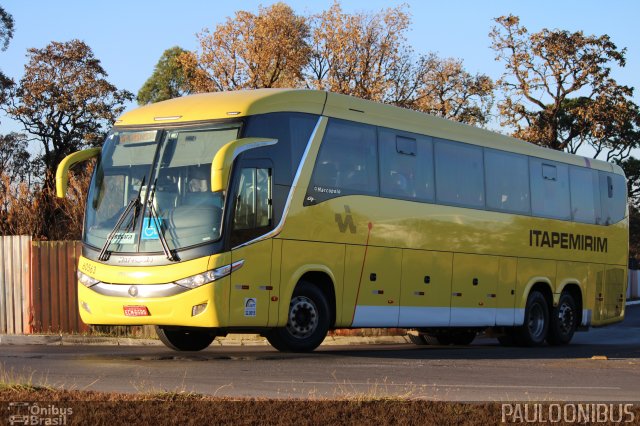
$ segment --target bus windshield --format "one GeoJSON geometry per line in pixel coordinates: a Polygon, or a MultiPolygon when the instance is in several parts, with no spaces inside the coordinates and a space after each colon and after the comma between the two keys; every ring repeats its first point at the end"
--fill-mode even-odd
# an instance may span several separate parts
{"type": "Polygon", "coordinates": [[[223,192],[211,192],[210,178],[212,161],[216,153],[222,146],[238,137],[239,124],[203,129],[112,131],[107,137],[89,189],[84,231],[84,242],[104,251],[132,253],[136,252],[147,253],[163,251],[163,239],[171,251],[215,241],[220,238],[224,197],[223,192]]]}

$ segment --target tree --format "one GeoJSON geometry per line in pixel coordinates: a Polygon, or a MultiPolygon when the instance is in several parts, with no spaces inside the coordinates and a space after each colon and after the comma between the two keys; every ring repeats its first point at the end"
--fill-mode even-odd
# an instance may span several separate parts
{"type": "Polygon", "coordinates": [[[585,36],[581,31],[575,32],[545,29],[531,34],[521,25],[518,17],[510,15],[495,18],[497,25],[491,30],[492,47],[497,53],[496,60],[505,62],[506,71],[498,83],[507,97],[498,104],[503,125],[513,126],[515,136],[552,149],[575,152],[586,144],[595,150],[594,158],[604,153],[607,160],[622,159],[629,155],[630,150],[639,144],[638,127],[640,120],[637,107],[630,99],[633,93],[632,88],[618,84],[610,75],[612,65],[624,66],[626,49],[618,49],[608,36],[585,36]]]}
{"type": "Polygon", "coordinates": [[[11,182],[19,182],[26,181],[29,183],[32,172],[30,155],[28,151],[28,142],[25,135],[13,132],[7,135],[0,135],[0,175],[4,175],[8,177],[11,182]]]}
{"type": "Polygon", "coordinates": [[[629,156],[632,149],[637,147],[640,143],[640,111],[637,105],[622,95],[617,91],[609,95],[601,96],[594,100],[584,97],[568,99],[562,102],[558,122],[558,133],[565,139],[570,141],[565,149],[569,152],[575,154],[585,145],[591,147],[594,153],[592,157],[597,158],[604,154],[603,158],[607,161],[622,160],[629,156]]]}
{"type": "Polygon", "coordinates": [[[12,15],[7,12],[1,5],[0,8],[0,50],[5,51],[7,48],[10,40],[12,39],[14,30],[14,21],[12,15]]]}
{"type": "Polygon", "coordinates": [[[639,209],[640,209],[640,160],[634,157],[630,157],[617,162],[624,170],[627,180],[627,188],[629,204],[639,209]]]}
{"type": "Polygon", "coordinates": [[[188,52],[177,45],[164,51],[155,67],[152,75],[146,81],[138,93],[137,98],[137,102],[141,105],[158,102],[182,96],[190,92],[188,83],[189,79],[182,64],[178,58],[188,52]]]}
{"type": "MultiPolygon", "coordinates": [[[[4,51],[8,48],[9,43],[13,36],[14,28],[14,21],[12,15],[8,13],[5,9],[0,6],[0,51],[4,51]]],[[[6,92],[12,84],[12,81],[0,69],[0,103],[4,102],[6,94],[6,92]]]]}
{"type": "Polygon", "coordinates": [[[180,60],[188,82],[188,91],[199,92],[271,87],[304,87],[335,92],[422,111],[471,124],[482,125],[487,122],[493,99],[493,82],[488,76],[479,74],[474,76],[465,71],[460,60],[438,58],[434,53],[416,58],[405,37],[410,24],[410,18],[405,5],[370,13],[346,14],[336,0],[329,9],[319,14],[306,17],[297,16],[289,6],[279,3],[267,8],[260,8],[257,15],[242,10],[211,32],[206,29],[198,35],[200,50],[180,55],[180,60]]]}
{"type": "Polygon", "coordinates": [[[441,59],[434,55],[432,55],[422,61],[420,66],[422,71],[418,72],[419,77],[415,98],[410,107],[417,110],[452,120],[474,125],[484,126],[488,122],[494,99],[494,83],[489,77],[483,74],[472,75],[464,69],[462,61],[453,58],[441,59]]]}
{"type": "Polygon", "coordinates": [[[413,74],[411,66],[412,50],[407,46],[405,34],[410,24],[410,18],[404,5],[371,14],[364,13],[348,14],[344,13],[339,3],[335,2],[329,9],[312,18],[312,47],[311,60],[305,74],[307,87],[350,95],[380,102],[399,102],[402,96],[392,96],[402,93],[408,98],[413,92],[403,92],[400,88],[411,84],[413,74]]]}
{"type": "Polygon", "coordinates": [[[291,87],[300,86],[302,79],[302,69],[309,60],[309,47],[306,41],[309,30],[305,17],[297,16],[289,6],[283,3],[276,3],[266,8],[260,7],[257,15],[246,11],[236,12],[235,17],[217,26],[213,32],[207,29],[197,34],[200,47],[200,52],[190,52],[181,56],[180,61],[188,77],[190,89],[195,92],[221,91],[256,88],[291,87]]]}
{"type": "Polygon", "coordinates": [[[634,258],[640,260],[640,159],[629,157],[621,161],[619,159],[617,162],[623,169],[627,178],[627,185],[629,213],[629,238],[630,242],[629,253],[630,258],[634,258]]]}
{"type": "Polygon", "coordinates": [[[43,49],[28,48],[28,62],[25,66],[25,74],[16,86],[12,88],[8,104],[2,107],[6,114],[21,123],[25,131],[41,143],[44,153],[41,159],[45,167],[45,187],[53,188],[53,175],[58,164],[69,153],[87,146],[96,146],[102,143],[105,131],[105,126],[113,122],[124,109],[124,102],[132,100],[134,95],[125,90],[119,90],[105,79],[107,74],[93,54],[89,46],[78,39],[67,42],[52,42],[43,49]]]}

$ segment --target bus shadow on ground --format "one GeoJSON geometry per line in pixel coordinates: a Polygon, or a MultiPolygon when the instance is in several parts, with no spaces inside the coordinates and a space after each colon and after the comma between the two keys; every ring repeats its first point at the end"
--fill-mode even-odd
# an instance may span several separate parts
{"type": "Polygon", "coordinates": [[[572,344],[560,347],[546,346],[530,348],[518,347],[502,347],[497,342],[476,344],[469,346],[427,346],[401,347],[397,346],[370,348],[365,347],[357,348],[348,347],[343,350],[328,349],[315,352],[320,355],[333,355],[365,358],[427,360],[474,360],[543,359],[621,359],[635,358],[640,359],[640,344],[625,345],[581,344],[572,344]]]}

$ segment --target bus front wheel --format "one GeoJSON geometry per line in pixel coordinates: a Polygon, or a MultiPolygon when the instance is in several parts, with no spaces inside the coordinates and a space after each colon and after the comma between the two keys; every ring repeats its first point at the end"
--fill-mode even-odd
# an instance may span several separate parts
{"type": "Polygon", "coordinates": [[[316,286],[311,283],[302,281],[298,284],[292,296],[289,308],[287,326],[271,330],[266,334],[266,338],[273,347],[282,352],[311,352],[320,345],[326,336],[330,325],[330,309],[324,293],[316,286]]]}
{"type": "Polygon", "coordinates": [[[547,337],[549,326],[549,313],[547,301],[541,292],[534,290],[529,294],[525,310],[524,324],[516,329],[515,337],[518,345],[530,347],[542,345],[547,337]]]}
{"type": "Polygon", "coordinates": [[[208,347],[216,337],[216,333],[212,329],[189,327],[169,327],[155,326],[156,332],[160,340],[168,347],[174,350],[181,351],[199,351],[208,347]]]}

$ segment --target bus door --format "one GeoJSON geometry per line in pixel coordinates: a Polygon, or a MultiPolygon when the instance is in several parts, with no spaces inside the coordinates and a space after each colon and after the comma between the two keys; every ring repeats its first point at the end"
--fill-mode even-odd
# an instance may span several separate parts
{"type": "Polygon", "coordinates": [[[229,192],[234,198],[228,205],[232,206],[231,233],[230,237],[232,262],[235,269],[231,274],[231,286],[229,306],[229,324],[233,326],[268,326],[270,309],[275,321],[277,308],[271,300],[272,295],[278,295],[277,289],[274,290],[271,278],[273,243],[271,238],[259,239],[274,228],[272,206],[272,168],[269,161],[257,160],[240,162],[234,173],[233,186],[234,190],[229,192]]]}

